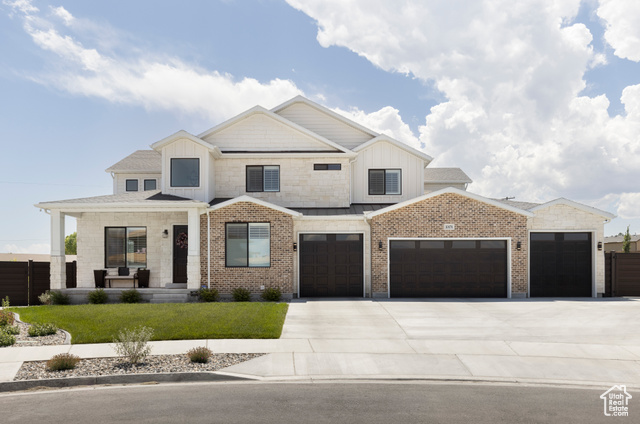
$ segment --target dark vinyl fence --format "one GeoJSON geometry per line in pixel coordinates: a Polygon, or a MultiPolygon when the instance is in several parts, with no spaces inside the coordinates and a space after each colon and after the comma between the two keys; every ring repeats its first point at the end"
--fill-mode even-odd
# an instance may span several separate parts
{"type": "Polygon", "coordinates": [[[607,252],[605,255],[605,295],[612,296],[640,296],[640,253],[629,253],[607,252]]]}
{"type": "MultiPolygon", "coordinates": [[[[0,262],[0,298],[9,297],[11,305],[16,306],[39,305],[38,296],[46,291],[50,289],[50,262],[39,262],[29,261],[27,262],[0,262]]],[[[75,288],[77,284],[76,275],[76,261],[66,263],[66,288],[75,288]]]]}

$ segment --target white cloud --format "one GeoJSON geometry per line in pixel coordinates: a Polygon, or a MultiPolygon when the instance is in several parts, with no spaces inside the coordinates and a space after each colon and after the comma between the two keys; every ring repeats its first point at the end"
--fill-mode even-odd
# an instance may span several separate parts
{"type": "Polygon", "coordinates": [[[606,22],[605,40],[613,47],[616,56],[638,62],[640,61],[640,24],[640,3],[636,0],[599,0],[600,6],[597,10],[597,15],[606,22]]]}
{"type": "MultiPolygon", "coordinates": [[[[318,42],[323,46],[343,46],[366,58],[383,70],[409,73],[420,79],[433,82],[447,99],[425,112],[425,125],[420,127],[419,141],[425,144],[425,152],[435,157],[433,166],[460,166],[475,180],[470,190],[489,196],[515,195],[520,200],[543,201],[562,196],[585,202],[596,201],[612,193],[635,193],[640,176],[640,86],[628,86],[621,95],[626,114],[611,118],[607,111],[610,102],[604,95],[591,98],[579,95],[585,86],[584,76],[589,67],[606,66],[606,57],[593,51],[591,33],[585,25],[573,22],[580,6],[580,0],[550,2],[542,0],[473,0],[452,2],[444,0],[426,2],[406,0],[315,1],[287,0],[290,4],[316,20],[318,25],[318,42]]],[[[383,132],[383,127],[404,128],[400,113],[389,107],[373,114],[352,113],[353,119],[383,132]]],[[[640,27],[636,23],[626,34],[636,34],[640,27]]],[[[415,144],[411,136],[395,136],[415,144]]]]}
{"type": "MultiPolygon", "coordinates": [[[[158,58],[151,55],[141,56],[117,54],[116,50],[126,50],[128,46],[122,46],[118,49],[107,47],[109,41],[95,40],[95,48],[88,47],[81,39],[84,33],[98,33],[97,24],[85,20],[75,26],[76,20],[64,7],[50,8],[50,15],[43,15],[26,0],[7,4],[23,15],[25,30],[39,47],[56,55],[59,59],[46,72],[32,76],[32,80],[78,95],[102,98],[111,102],[140,105],[148,109],[159,109],[176,111],[188,114],[195,114],[214,120],[225,119],[257,104],[271,107],[302,92],[290,80],[274,79],[264,83],[252,78],[235,78],[229,74],[211,71],[189,64],[177,58],[158,58]],[[78,33],[64,34],[55,24],[61,20],[65,30],[70,31],[77,27],[78,33]]],[[[107,29],[105,33],[112,33],[113,29],[107,29]]]]}
{"type": "Polygon", "coordinates": [[[621,193],[619,200],[618,213],[621,218],[630,219],[640,219],[640,193],[621,193]]]}
{"type": "Polygon", "coordinates": [[[34,254],[50,254],[50,245],[45,243],[40,243],[38,244],[32,244],[26,247],[20,247],[15,244],[5,244],[2,248],[2,252],[8,253],[19,254],[25,253],[34,254]]]}

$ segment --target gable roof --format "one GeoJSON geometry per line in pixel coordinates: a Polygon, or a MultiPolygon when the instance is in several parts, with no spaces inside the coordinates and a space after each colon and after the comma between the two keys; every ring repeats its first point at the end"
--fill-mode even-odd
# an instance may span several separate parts
{"type": "Polygon", "coordinates": [[[352,149],[355,153],[366,149],[377,143],[382,142],[387,142],[427,162],[431,162],[433,158],[425,153],[413,148],[405,143],[401,142],[383,134],[382,134],[352,149]]]}
{"type": "Polygon", "coordinates": [[[223,201],[219,203],[215,203],[215,198],[210,204],[209,210],[214,210],[222,208],[241,202],[248,202],[252,203],[269,208],[294,216],[294,217],[301,216],[302,214],[293,210],[268,202],[245,195],[243,195],[238,197],[223,201]]]}
{"type": "Polygon", "coordinates": [[[560,198],[541,204],[530,209],[532,212],[550,207],[556,205],[564,205],[568,206],[590,213],[604,217],[608,219],[612,219],[616,217],[614,214],[586,205],[564,198],[560,198]]]}
{"type": "Polygon", "coordinates": [[[132,173],[160,173],[162,168],[161,163],[161,154],[154,150],[138,150],[106,169],[105,172],[132,173]]]}
{"type": "Polygon", "coordinates": [[[204,147],[213,153],[219,154],[219,149],[211,144],[206,142],[200,138],[193,135],[183,130],[181,130],[167,137],[152,144],[151,147],[156,151],[160,152],[163,147],[181,139],[187,139],[195,143],[204,147]]]}
{"type": "Polygon", "coordinates": [[[202,139],[206,138],[229,127],[254,114],[261,114],[270,118],[288,127],[322,143],[323,143],[335,150],[345,153],[352,153],[350,150],[338,144],[295,123],[260,106],[256,106],[240,114],[209,129],[198,135],[202,139]]]}
{"type": "Polygon", "coordinates": [[[303,103],[312,108],[351,127],[370,135],[372,137],[377,137],[379,134],[349,119],[342,115],[331,110],[300,95],[295,97],[271,109],[271,112],[277,114],[279,112],[296,103],[303,103]]]}
{"type": "Polygon", "coordinates": [[[365,217],[370,218],[389,212],[396,210],[421,201],[448,193],[455,194],[488,204],[492,206],[530,217],[535,215],[532,212],[526,211],[476,194],[466,191],[451,187],[449,187],[426,194],[376,211],[364,213],[365,217]]]}
{"type": "Polygon", "coordinates": [[[430,168],[428,167],[424,169],[424,183],[471,183],[473,182],[463,170],[459,168],[430,168]]]}
{"type": "MultiPolygon", "coordinates": [[[[624,241],[624,235],[618,235],[616,236],[608,236],[604,238],[605,243],[619,243],[624,241]]],[[[640,235],[635,234],[631,235],[630,233],[630,241],[632,242],[636,242],[640,241],[640,235]]]]}

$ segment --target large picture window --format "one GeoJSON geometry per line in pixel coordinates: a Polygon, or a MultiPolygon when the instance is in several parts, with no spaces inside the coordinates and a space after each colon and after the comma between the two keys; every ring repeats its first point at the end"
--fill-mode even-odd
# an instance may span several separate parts
{"type": "Polygon", "coordinates": [[[401,169],[369,169],[369,189],[368,191],[369,195],[401,195],[401,169]]]}
{"type": "Polygon", "coordinates": [[[226,223],[226,267],[270,267],[270,223],[226,223]]]}
{"type": "Polygon", "coordinates": [[[171,187],[199,187],[199,158],[171,158],[171,173],[170,177],[171,181],[171,187]]]}
{"type": "Polygon", "coordinates": [[[136,268],[146,268],[147,264],[147,232],[146,227],[105,227],[105,268],[123,267],[136,268]]]}
{"type": "Polygon", "coordinates": [[[246,166],[246,192],[278,192],[280,187],[279,185],[280,181],[279,173],[280,169],[279,166],[246,166]]]}

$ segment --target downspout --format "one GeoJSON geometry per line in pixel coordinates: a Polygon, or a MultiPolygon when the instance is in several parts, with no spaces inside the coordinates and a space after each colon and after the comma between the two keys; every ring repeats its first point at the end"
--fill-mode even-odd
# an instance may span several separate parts
{"type": "Polygon", "coordinates": [[[210,234],[210,211],[208,208],[207,213],[207,278],[207,286],[209,289],[211,288],[210,283],[211,271],[210,267],[211,263],[211,255],[210,234]]]}

